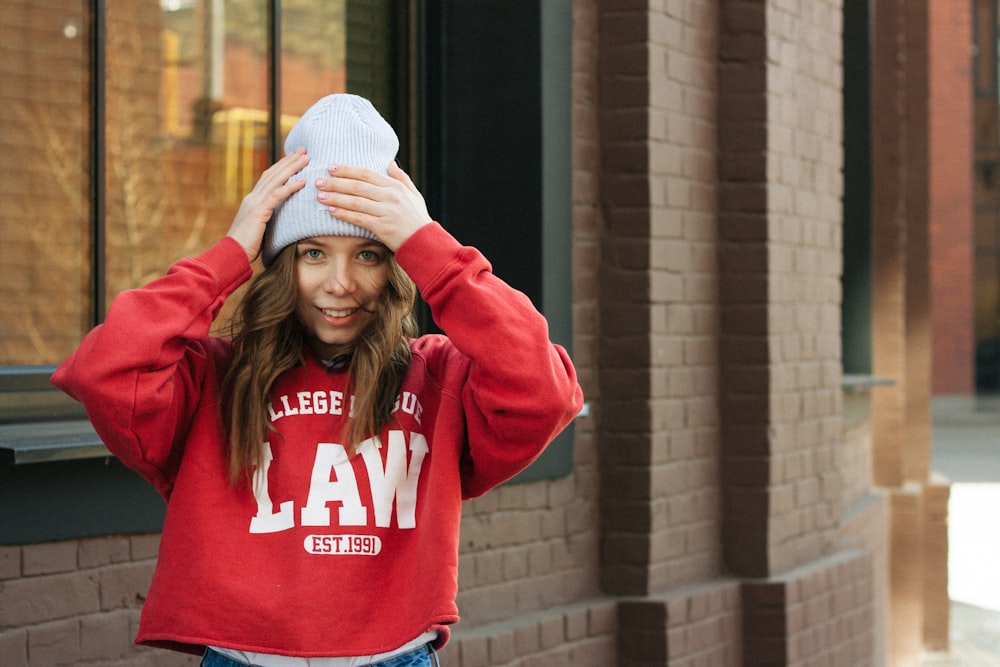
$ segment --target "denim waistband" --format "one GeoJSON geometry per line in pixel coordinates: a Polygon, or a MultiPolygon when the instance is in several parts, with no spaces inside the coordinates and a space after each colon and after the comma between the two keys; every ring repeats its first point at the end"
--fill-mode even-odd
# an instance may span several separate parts
{"type": "MultiPolygon", "coordinates": [[[[353,663],[359,666],[384,667],[441,667],[436,652],[429,643],[404,654],[377,662],[363,662],[353,663]]],[[[201,662],[199,663],[200,667],[257,667],[252,664],[233,659],[214,650],[207,648],[201,662]]],[[[289,667],[297,664],[306,665],[306,659],[287,658],[289,667]]],[[[314,665],[323,662],[314,658],[310,663],[314,665]]]]}

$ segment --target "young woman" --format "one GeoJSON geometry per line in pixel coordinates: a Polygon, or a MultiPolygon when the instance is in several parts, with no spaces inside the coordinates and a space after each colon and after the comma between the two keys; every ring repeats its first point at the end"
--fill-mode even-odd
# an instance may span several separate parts
{"type": "Polygon", "coordinates": [[[481,495],[526,467],[579,411],[583,398],[569,357],[548,339],[546,322],[526,297],[499,280],[478,250],[462,246],[429,216],[421,194],[393,160],[398,147],[395,134],[365,99],[335,94],[322,99],[300,119],[285,142],[286,155],[267,170],[244,200],[227,235],[198,257],[177,262],[163,278],[116,297],[105,320],[53,376],[54,384],[82,402],[109,450],[153,484],[168,502],[158,562],[142,615],[137,642],[205,655],[203,665],[429,666],[455,624],[459,525],[462,500],[481,495]],[[252,275],[251,262],[260,255],[266,268],[252,281],[239,307],[231,338],[209,334],[223,301],[252,275]],[[445,335],[416,336],[411,314],[417,287],[445,335]]]}

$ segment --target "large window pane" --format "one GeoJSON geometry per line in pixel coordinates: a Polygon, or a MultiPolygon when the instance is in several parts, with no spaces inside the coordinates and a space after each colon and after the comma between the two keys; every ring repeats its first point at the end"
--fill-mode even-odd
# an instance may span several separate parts
{"type": "MultiPolygon", "coordinates": [[[[346,52],[345,0],[284,0],[281,4],[282,11],[281,22],[281,109],[284,114],[297,118],[321,96],[347,91],[346,52]]],[[[283,134],[291,128],[287,123],[283,123],[283,134]]]]}
{"type": "MultiPolygon", "coordinates": [[[[69,418],[78,415],[70,401],[48,385],[48,374],[103,316],[105,307],[120,291],[139,286],[162,274],[172,261],[200,252],[224,234],[241,201],[270,162],[276,131],[279,144],[299,115],[320,96],[345,90],[368,96],[401,133],[403,166],[414,147],[414,45],[409,34],[417,4],[412,0],[136,0],[117,2],[82,0],[4,0],[0,24],[0,270],[0,423],[69,418]],[[272,20],[281,28],[279,53],[271,50],[272,20]],[[271,122],[275,104],[282,113],[278,123],[271,122]]],[[[418,165],[408,165],[419,182],[418,165]]]]}
{"type": "Polygon", "coordinates": [[[413,3],[406,0],[284,0],[281,4],[281,109],[283,113],[282,132],[287,133],[291,123],[319,98],[332,93],[349,92],[367,97],[397,130],[403,141],[403,151],[411,113],[406,105],[410,93],[405,87],[410,80],[407,45],[409,18],[413,3]]]}
{"type": "Polygon", "coordinates": [[[268,122],[267,14],[264,0],[137,0],[107,4],[107,145],[107,297],[158,277],[171,261],[197,253],[224,234],[241,199],[269,160],[267,133],[268,122]]]}
{"type": "Polygon", "coordinates": [[[70,352],[91,324],[89,159],[90,126],[89,81],[89,25],[85,9],[89,2],[66,0],[42,3],[5,0],[0,19],[0,232],[0,365],[24,365],[54,363],[70,352]]]}

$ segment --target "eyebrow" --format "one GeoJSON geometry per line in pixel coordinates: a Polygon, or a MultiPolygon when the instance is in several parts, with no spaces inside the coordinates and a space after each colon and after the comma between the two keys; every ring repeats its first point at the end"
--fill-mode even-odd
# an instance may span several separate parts
{"type": "MultiPolygon", "coordinates": [[[[374,239],[369,239],[357,236],[358,240],[353,246],[355,250],[366,249],[388,249],[385,245],[379,241],[374,239]]],[[[298,245],[309,245],[321,248],[325,248],[329,247],[329,243],[319,240],[325,237],[308,237],[297,242],[298,245]]]]}

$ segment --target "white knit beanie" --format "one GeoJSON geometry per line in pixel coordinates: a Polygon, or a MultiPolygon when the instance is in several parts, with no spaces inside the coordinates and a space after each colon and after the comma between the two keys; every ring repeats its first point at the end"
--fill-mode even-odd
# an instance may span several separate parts
{"type": "Polygon", "coordinates": [[[284,247],[304,239],[319,236],[355,236],[376,239],[375,235],[363,228],[335,218],[324,205],[317,201],[316,179],[330,177],[328,167],[332,164],[344,164],[364,167],[385,175],[399,148],[399,142],[394,130],[367,99],[352,94],[332,94],[321,99],[308,109],[291,130],[284,145],[286,155],[301,147],[306,148],[309,164],[289,180],[305,179],[308,184],[277,207],[266,229],[262,246],[262,261],[266,268],[284,247]]]}

